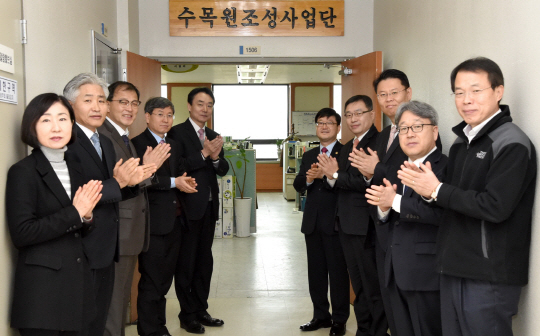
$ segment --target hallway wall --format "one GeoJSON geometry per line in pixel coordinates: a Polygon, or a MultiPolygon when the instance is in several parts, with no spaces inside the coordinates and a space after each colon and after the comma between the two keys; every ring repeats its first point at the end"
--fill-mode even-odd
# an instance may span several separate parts
{"type": "Polygon", "coordinates": [[[27,97],[28,101],[40,93],[49,92],[61,93],[66,83],[77,74],[83,72],[91,72],[92,68],[91,37],[90,29],[101,33],[101,23],[105,23],[108,29],[107,39],[117,44],[117,6],[116,1],[103,0],[85,1],[75,1],[55,0],[47,1],[25,0],[23,4],[24,17],[28,23],[28,42],[25,46],[25,63],[26,67],[27,97]]]}
{"type": "MultiPolygon", "coordinates": [[[[500,65],[505,79],[505,92],[502,102],[509,105],[515,122],[527,133],[538,150],[540,146],[540,133],[538,129],[540,115],[537,111],[538,89],[536,81],[540,76],[538,57],[540,50],[540,24],[534,14],[540,12],[540,2],[529,1],[513,2],[502,0],[481,0],[477,1],[461,0],[447,2],[424,0],[377,0],[374,9],[374,50],[382,50],[384,69],[397,68],[407,73],[413,90],[413,99],[425,101],[433,105],[440,114],[440,131],[446,154],[455,137],[450,129],[462,120],[456,110],[450,87],[450,74],[453,68],[466,59],[477,56],[489,57],[500,65]]],[[[540,232],[536,226],[540,221],[540,212],[536,210],[534,214],[529,285],[522,292],[520,312],[514,321],[514,331],[517,336],[537,335],[540,328],[540,232]]],[[[534,206],[537,210],[540,204],[538,195],[534,206]]]]}

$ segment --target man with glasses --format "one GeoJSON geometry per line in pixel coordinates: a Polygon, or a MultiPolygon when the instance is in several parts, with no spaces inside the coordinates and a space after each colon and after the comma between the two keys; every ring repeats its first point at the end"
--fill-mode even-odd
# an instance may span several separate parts
{"type": "MultiPolygon", "coordinates": [[[[127,312],[130,297],[134,270],[139,253],[147,250],[149,241],[149,224],[146,187],[151,185],[151,178],[139,183],[140,191],[136,197],[119,202],[120,213],[119,232],[119,259],[115,266],[115,275],[113,292],[105,329],[105,336],[123,336],[127,312]]],[[[102,126],[98,128],[99,132],[111,140],[115,151],[117,161],[121,159],[125,162],[131,158],[138,158],[135,148],[130,140],[128,127],[132,125],[137,117],[140,101],[140,95],[138,90],[132,83],[119,81],[109,85],[108,106],[108,114],[102,126]]],[[[157,170],[167,157],[170,147],[167,143],[156,147],[156,150],[149,149],[141,161],[145,164],[155,163],[157,170]]]]}
{"type": "MultiPolygon", "coordinates": [[[[397,109],[401,104],[411,100],[412,92],[408,78],[402,71],[395,69],[387,69],[380,74],[373,84],[381,111],[390,119],[391,124],[382,130],[378,137],[374,150],[354,150],[350,157],[351,165],[359,170],[369,185],[382,185],[384,178],[392,178],[396,176],[396,172],[399,167],[408,157],[400,147],[397,135],[397,128],[394,121],[397,109]]],[[[387,226],[376,226],[377,244],[376,251],[380,284],[384,284],[384,255],[388,238],[387,226]]],[[[392,307],[387,292],[382,288],[382,296],[390,329],[393,334],[398,334],[393,322],[392,307]]],[[[372,212],[375,222],[377,219],[376,213],[372,212]]]]}
{"type": "MultiPolygon", "coordinates": [[[[388,233],[387,245],[383,247],[386,252],[383,271],[384,277],[381,290],[390,300],[397,335],[410,335],[423,336],[441,335],[441,322],[439,280],[439,275],[436,269],[436,238],[440,219],[443,209],[433,204],[424,202],[421,197],[410,188],[404,187],[397,177],[393,175],[383,179],[383,185],[373,185],[367,191],[368,203],[377,207],[377,225],[386,228],[388,233]]],[[[408,158],[408,162],[416,166],[429,163],[438,179],[444,178],[447,159],[436,146],[436,140],[438,136],[438,114],[429,104],[416,101],[411,101],[401,105],[395,115],[400,147],[408,158]]]]}
{"type": "Polygon", "coordinates": [[[185,221],[183,214],[185,207],[180,205],[180,190],[184,193],[193,193],[197,191],[194,179],[186,176],[184,164],[179,151],[179,145],[167,136],[174,120],[174,106],[168,99],[161,97],[148,99],[145,105],[145,114],[147,125],[147,129],[132,140],[138,156],[146,160],[149,151],[155,152],[163,148],[170,148],[170,155],[155,173],[153,184],[147,188],[150,211],[149,217],[150,223],[150,243],[147,251],[143,252],[139,255],[139,269],[141,276],[138,286],[138,293],[137,306],[138,315],[137,328],[140,336],[170,336],[166,324],[166,300],[165,296],[169,290],[173,280],[179,281],[180,274],[185,271],[180,266],[180,255],[181,228],[185,221]]]}
{"type": "Polygon", "coordinates": [[[521,288],[528,283],[529,251],[537,169],[535,148],[525,133],[513,123],[508,106],[500,104],[504,91],[504,79],[499,66],[490,59],[479,57],[463,61],[451,72],[451,87],[454,93],[456,107],[463,121],[452,129],[459,136],[450,149],[447,173],[444,179],[438,178],[430,165],[413,166],[405,163],[398,175],[402,182],[416,192],[445,210],[441,217],[437,250],[437,271],[441,273],[440,284],[443,334],[447,336],[468,335],[512,335],[512,318],[517,312],[521,288]]]}
{"type": "MultiPolygon", "coordinates": [[[[374,116],[372,101],[367,95],[356,95],[347,100],[344,108],[347,125],[355,137],[342,147],[338,160],[321,154],[318,159],[328,185],[333,188],[337,189],[338,195],[336,218],[337,226],[345,257],[348,270],[355,295],[354,308],[358,326],[357,335],[387,335],[387,324],[380,291],[375,262],[375,244],[374,225],[369,213],[369,206],[365,197],[366,183],[360,171],[353,167],[348,159],[353,149],[361,149],[366,150],[374,148],[378,132],[373,124],[374,116]]],[[[334,325],[335,332],[329,335],[343,335],[345,331],[344,325],[334,325]]]]}
{"type": "Polygon", "coordinates": [[[299,327],[303,331],[310,331],[331,327],[333,322],[340,325],[345,325],[350,313],[349,302],[349,277],[340,239],[335,228],[335,210],[337,199],[336,189],[330,189],[325,186],[322,169],[318,167],[318,155],[323,154],[329,157],[338,158],[342,145],[336,138],[340,130],[341,116],[334,110],[330,108],[322,108],[315,117],[316,125],[316,133],[321,145],[310,150],[303,155],[299,172],[294,181],[294,187],[299,192],[307,191],[307,195],[302,224],[301,231],[305,236],[308,266],[308,279],[310,296],[313,304],[313,320],[299,327]],[[328,289],[330,284],[331,314],[329,310],[328,289]]]}
{"type": "Polygon", "coordinates": [[[172,128],[169,134],[170,138],[176,140],[180,147],[181,155],[185,162],[185,167],[188,174],[196,179],[198,192],[190,195],[182,195],[182,199],[186,206],[187,225],[182,227],[181,260],[182,273],[180,280],[175,282],[176,290],[180,303],[181,311],[179,315],[181,327],[191,333],[205,333],[204,326],[213,327],[219,327],[224,324],[223,320],[212,317],[208,312],[208,300],[213,267],[212,245],[214,238],[215,224],[219,214],[219,202],[218,187],[216,175],[223,176],[228,172],[229,166],[224,156],[222,136],[204,125],[212,116],[215,100],[212,91],[205,87],[194,88],[188,95],[187,103],[189,118],[184,122],[172,128]]]}

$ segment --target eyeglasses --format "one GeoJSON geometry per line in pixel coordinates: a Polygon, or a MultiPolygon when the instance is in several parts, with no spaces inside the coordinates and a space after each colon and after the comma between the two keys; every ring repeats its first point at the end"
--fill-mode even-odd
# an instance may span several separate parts
{"type": "Polygon", "coordinates": [[[385,93],[377,94],[378,99],[383,100],[387,98],[387,97],[394,98],[400,93],[408,89],[406,88],[400,91],[393,91],[387,94],[388,93],[385,93]]]}
{"type": "MultiPolygon", "coordinates": [[[[455,91],[452,95],[454,95],[455,99],[464,99],[467,93],[466,91],[458,90],[459,91],[455,91]]],[[[476,89],[468,92],[468,93],[471,97],[475,97],[479,95],[482,92],[487,89],[489,89],[492,87],[486,87],[488,88],[480,89],[476,89]]]]}
{"type": "Polygon", "coordinates": [[[337,123],[331,122],[318,122],[316,123],[317,127],[324,127],[326,126],[331,127],[335,125],[337,125],[337,123]]]}
{"type": "Polygon", "coordinates": [[[408,127],[406,126],[402,126],[398,128],[399,135],[400,134],[405,135],[407,134],[409,129],[411,129],[413,133],[419,133],[423,130],[423,126],[430,125],[435,126],[432,124],[416,124],[408,127]]]}
{"type": "Polygon", "coordinates": [[[141,101],[137,100],[131,101],[131,102],[125,99],[121,99],[119,100],[110,100],[113,101],[118,101],[120,105],[124,106],[128,106],[130,103],[132,107],[137,107],[141,105],[141,101]]]}
{"type": "Polygon", "coordinates": [[[373,111],[374,110],[370,110],[366,111],[362,111],[358,112],[358,111],[346,113],[345,116],[346,119],[352,119],[354,115],[354,117],[359,117],[363,114],[373,111]]]}
{"type": "Polygon", "coordinates": [[[167,118],[165,119],[170,119],[174,120],[175,118],[176,117],[172,114],[155,113],[151,113],[151,114],[156,116],[160,119],[167,118]]]}

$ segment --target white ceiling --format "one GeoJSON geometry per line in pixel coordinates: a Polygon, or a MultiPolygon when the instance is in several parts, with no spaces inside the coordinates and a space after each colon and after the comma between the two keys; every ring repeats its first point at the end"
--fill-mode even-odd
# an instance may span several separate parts
{"type": "MultiPolygon", "coordinates": [[[[326,67],[322,64],[271,64],[265,84],[286,84],[298,82],[332,82],[336,84],[341,84],[341,76],[337,73],[341,68],[339,64],[331,64],[326,67]]],[[[162,83],[202,83],[225,84],[237,84],[236,65],[232,64],[218,64],[214,65],[202,64],[194,71],[183,73],[173,73],[162,69],[162,83]]]]}

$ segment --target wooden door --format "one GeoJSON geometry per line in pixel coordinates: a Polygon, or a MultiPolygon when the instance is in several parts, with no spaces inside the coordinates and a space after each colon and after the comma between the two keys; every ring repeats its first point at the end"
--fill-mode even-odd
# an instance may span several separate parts
{"type": "MultiPolygon", "coordinates": [[[[352,70],[352,74],[348,75],[342,75],[342,100],[343,104],[351,97],[360,94],[367,95],[372,99],[375,112],[375,125],[380,131],[382,128],[382,116],[373,85],[373,81],[379,76],[382,71],[382,51],[376,51],[344,62],[343,61],[342,66],[352,70]]],[[[355,137],[345,124],[342,129],[342,137],[341,141],[343,144],[355,137]]]]}
{"type": "MultiPolygon", "coordinates": [[[[352,70],[352,74],[348,75],[342,75],[342,100],[343,104],[352,96],[360,94],[369,96],[372,99],[375,112],[375,119],[374,124],[380,131],[382,127],[382,123],[381,112],[373,85],[373,81],[379,76],[382,71],[382,52],[376,51],[344,62],[343,61],[342,66],[352,70]]],[[[349,141],[354,138],[354,135],[346,125],[346,122],[342,122],[342,134],[341,143],[345,144],[349,141]]],[[[354,303],[355,293],[350,285],[350,303],[354,303]]],[[[343,109],[342,114],[346,112],[343,109]]]]}
{"type": "MultiPolygon", "coordinates": [[[[142,104],[138,112],[137,117],[133,124],[129,127],[130,134],[130,138],[137,136],[146,129],[146,122],[145,118],[144,105],[149,98],[161,96],[161,66],[160,62],[127,51],[127,81],[135,85],[140,90],[140,99],[142,104]]],[[[134,274],[131,292],[129,321],[132,323],[138,319],[137,310],[138,283],[141,275],[138,271],[138,262],[134,274]]]]}
{"type": "Polygon", "coordinates": [[[131,139],[143,132],[146,128],[144,105],[149,98],[157,97],[161,96],[161,63],[157,61],[128,51],[127,54],[127,81],[135,85],[140,90],[140,101],[143,103],[139,109],[137,117],[133,124],[129,128],[131,139]]]}

